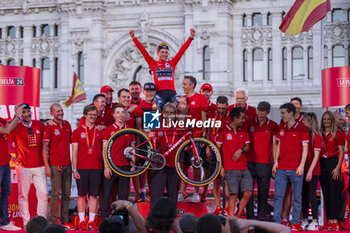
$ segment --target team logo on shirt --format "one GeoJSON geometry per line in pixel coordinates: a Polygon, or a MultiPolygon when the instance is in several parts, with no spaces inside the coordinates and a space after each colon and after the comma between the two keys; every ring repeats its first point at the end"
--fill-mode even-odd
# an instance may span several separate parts
{"type": "Polygon", "coordinates": [[[144,112],[143,115],[143,128],[146,129],[150,130],[151,129],[159,129],[161,125],[161,114],[158,109],[157,111],[149,112],[144,112]]]}
{"type": "Polygon", "coordinates": [[[54,133],[56,136],[60,135],[60,131],[57,129],[55,129],[54,133]]]}
{"type": "Polygon", "coordinates": [[[165,67],[169,68],[170,67],[169,63],[165,63],[165,67]]]}
{"type": "Polygon", "coordinates": [[[254,133],[255,130],[253,126],[250,128],[250,132],[253,133],[254,133]]]}
{"type": "Polygon", "coordinates": [[[227,134],[226,138],[228,139],[226,140],[232,140],[232,134],[227,134]]]}
{"type": "Polygon", "coordinates": [[[284,135],[284,131],[282,129],[280,132],[280,136],[283,136],[284,135]]]}
{"type": "Polygon", "coordinates": [[[37,132],[35,133],[40,134],[40,131],[38,130],[35,131],[37,132]]]}
{"type": "Polygon", "coordinates": [[[81,134],[81,138],[86,138],[86,135],[83,131],[81,134]]]}
{"type": "Polygon", "coordinates": [[[196,104],[194,100],[193,102],[192,100],[191,105],[195,105],[196,104]]]}

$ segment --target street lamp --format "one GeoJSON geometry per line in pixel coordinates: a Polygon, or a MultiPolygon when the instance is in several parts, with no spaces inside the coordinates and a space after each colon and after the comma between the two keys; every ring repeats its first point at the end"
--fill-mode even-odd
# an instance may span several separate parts
{"type": "Polygon", "coordinates": [[[295,75],[291,76],[291,98],[293,98],[293,80],[296,78],[303,79],[301,78],[305,77],[305,74],[297,74],[299,75],[295,75]]]}

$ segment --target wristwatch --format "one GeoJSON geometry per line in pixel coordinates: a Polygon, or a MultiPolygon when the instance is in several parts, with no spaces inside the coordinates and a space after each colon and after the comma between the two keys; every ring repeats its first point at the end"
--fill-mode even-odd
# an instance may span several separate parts
{"type": "Polygon", "coordinates": [[[241,152],[244,153],[244,148],[241,148],[241,152]]]}

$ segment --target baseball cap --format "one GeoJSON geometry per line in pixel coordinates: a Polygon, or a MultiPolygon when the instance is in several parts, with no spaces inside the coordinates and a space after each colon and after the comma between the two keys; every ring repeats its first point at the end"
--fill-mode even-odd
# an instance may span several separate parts
{"type": "Polygon", "coordinates": [[[110,86],[106,85],[101,88],[100,93],[107,93],[109,91],[115,92],[114,91],[110,86]]]}
{"type": "Polygon", "coordinates": [[[24,109],[29,108],[30,110],[30,106],[26,103],[22,103],[22,104],[18,106],[21,107],[24,109]]]}
{"type": "Polygon", "coordinates": [[[157,47],[157,51],[158,53],[161,49],[165,49],[169,50],[169,47],[167,43],[163,43],[159,44],[159,46],[157,47]]]}
{"type": "Polygon", "coordinates": [[[156,90],[155,84],[153,83],[145,83],[144,86],[144,90],[156,90]]]}
{"type": "Polygon", "coordinates": [[[201,87],[201,91],[202,90],[208,89],[209,91],[213,91],[213,89],[212,85],[208,83],[204,83],[201,87]]]}
{"type": "Polygon", "coordinates": [[[183,232],[188,232],[188,233],[192,232],[196,232],[197,224],[198,219],[197,218],[196,216],[190,213],[185,213],[187,214],[182,215],[179,220],[179,224],[182,231],[183,232]]]}

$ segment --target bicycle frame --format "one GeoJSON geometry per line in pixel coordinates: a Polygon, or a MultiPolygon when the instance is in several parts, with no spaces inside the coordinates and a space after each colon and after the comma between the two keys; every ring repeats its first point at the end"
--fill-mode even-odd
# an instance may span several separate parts
{"type": "MultiPolygon", "coordinates": [[[[192,147],[194,148],[194,155],[198,162],[200,161],[200,159],[197,148],[194,141],[192,129],[188,132],[183,136],[175,143],[163,154],[161,154],[165,157],[167,157],[169,153],[170,153],[174,150],[188,138],[190,139],[192,147]]],[[[152,141],[151,142],[153,146],[156,144],[155,139],[157,139],[153,136],[149,138],[147,140],[133,148],[132,151],[136,149],[146,143],[150,141],[152,141]]],[[[134,154],[134,155],[140,158],[145,158],[145,156],[139,155],[135,153],[134,154]]],[[[163,129],[161,130],[156,130],[159,131],[168,131],[171,129],[163,129]]],[[[151,158],[148,158],[148,160],[152,161],[151,158]]]]}

